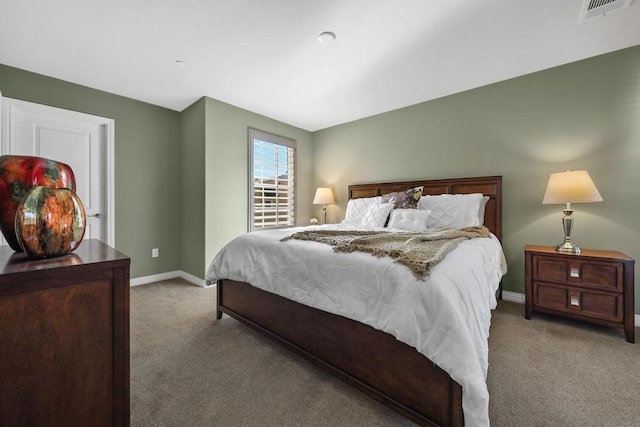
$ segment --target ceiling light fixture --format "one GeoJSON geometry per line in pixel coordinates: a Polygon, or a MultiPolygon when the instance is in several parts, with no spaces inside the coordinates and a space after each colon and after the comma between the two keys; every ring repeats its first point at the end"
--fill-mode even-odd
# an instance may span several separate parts
{"type": "Polygon", "coordinates": [[[186,65],[186,63],[184,61],[180,60],[176,60],[175,63],[176,66],[182,67],[186,65]]]}
{"type": "Polygon", "coordinates": [[[327,31],[322,33],[321,33],[318,38],[320,43],[326,45],[331,44],[335,41],[336,37],[336,35],[332,32],[327,31]]]}

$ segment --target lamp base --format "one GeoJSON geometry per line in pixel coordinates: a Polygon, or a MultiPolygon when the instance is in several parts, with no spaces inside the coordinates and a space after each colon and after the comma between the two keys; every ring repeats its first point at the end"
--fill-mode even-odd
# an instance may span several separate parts
{"type": "Polygon", "coordinates": [[[580,254],[581,251],[580,248],[574,245],[570,242],[563,242],[565,243],[555,246],[555,247],[558,252],[580,254]]]}
{"type": "Polygon", "coordinates": [[[556,247],[556,250],[560,252],[567,253],[580,254],[580,248],[571,243],[571,234],[573,223],[572,211],[568,202],[567,204],[567,208],[563,211],[564,215],[563,220],[563,226],[565,235],[564,238],[564,242],[556,247]]]}

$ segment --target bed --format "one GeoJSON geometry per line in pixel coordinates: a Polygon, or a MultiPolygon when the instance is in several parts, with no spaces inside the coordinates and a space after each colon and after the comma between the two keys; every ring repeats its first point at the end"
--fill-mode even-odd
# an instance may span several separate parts
{"type": "MultiPolygon", "coordinates": [[[[220,265],[225,263],[218,254],[207,273],[207,280],[217,282],[217,319],[225,314],[272,338],[320,367],[420,425],[463,426],[467,412],[467,425],[488,425],[488,402],[484,418],[470,420],[468,409],[463,410],[463,387],[422,352],[377,327],[337,314],[300,303],[266,290],[264,285],[251,284],[233,277],[220,277],[220,265]],[[215,275],[214,261],[219,272],[215,275]]],[[[502,238],[502,178],[499,176],[359,184],[348,186],[349,199],[368,198],[402,191],[421,185],[423,195],[483,193],[488,198],[485,209],[484,224],[498,240],[502,238]]],[[[499,297],[500,290],[497,284],[496,296],[499,297]]]]}

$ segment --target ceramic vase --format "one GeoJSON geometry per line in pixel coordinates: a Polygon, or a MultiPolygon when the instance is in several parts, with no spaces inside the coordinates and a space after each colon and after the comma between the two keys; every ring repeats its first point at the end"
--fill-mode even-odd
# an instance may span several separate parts
{"type": "Polygon", "coordinates": [[[21,251],[22,249],[18,242],[15,231],[15,215],[19,205],[30,189],[36,186],[42,186],[56,188],[68,188],[75,192],[75,178],[72,170],[67,164],[39,157],[5,155],[0,157],[0,229],[11,248],[16,251],[21,251]]]}
{"type": "Polygon", "coordinates": [[[68,188],[56,188],[37,186],[30,190],[18,206],[15,217],[15,229],[17,240],[21,248],[32,258],[47,258],[63,255],[71,252],[77,248],[81,242],[85,232],[86,220],[85,210],[80,199],[74,191],[68,188]]]}

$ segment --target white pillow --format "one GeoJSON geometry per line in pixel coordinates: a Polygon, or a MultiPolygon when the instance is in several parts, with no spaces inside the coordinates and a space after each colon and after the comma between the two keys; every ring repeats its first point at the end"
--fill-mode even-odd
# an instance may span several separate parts
{"type": "Polygon", "coordinates": [[[373,205],[377,205],[381,203],[382,196],[378,196],[376,197],[366,198],[350,199],[347,205],[344,223],[360,224],[369,207],[373,205]]]}
{"type": "Polygon", "coordinates": [[[418,204],[418,209],[431,211],[427,221],[427,228],[443,228],[447,227],[455,228],[469,226],[476,226],[481,225],[479,214],[480,207],[484,196],[480,193],[474,193],[472,194],[447,194],[432,196],[422,196],[418,204]]]}
{"type": "Polygon", "coordinates": [[[480,205],[479,210],[478,217],[479,215],[479,223],[480,225],[484,225],[485,210],[487,202],[489,201],[490,197],[488,196],[483,196],[483,198],[480,205]]]}
{"type": "Polygon", "coordinates": [[[407,209],[394,209],[391,213],[391,217],[388,226],[390,228],[394,228],[409,231],[416,231],[418,232],[425,231],[427,226],[427,222],[430,212],[429,210],[407,209]]]}
{"type": "Polygon", "coordinates": [[[365,228],[373,228],[384,227],[390,212],[394,209],[394,203],[378,203],[370,206],[360,222],[360,225],[365,228]]]}

